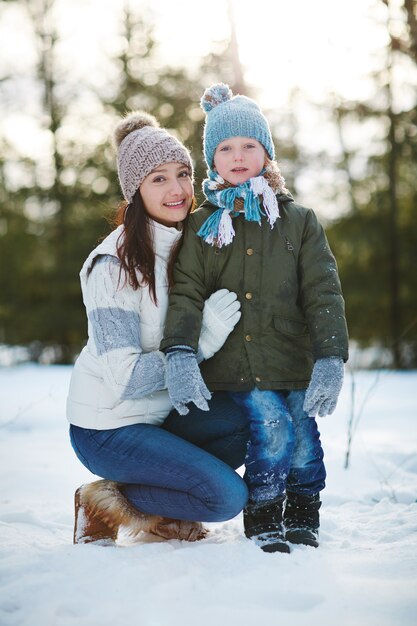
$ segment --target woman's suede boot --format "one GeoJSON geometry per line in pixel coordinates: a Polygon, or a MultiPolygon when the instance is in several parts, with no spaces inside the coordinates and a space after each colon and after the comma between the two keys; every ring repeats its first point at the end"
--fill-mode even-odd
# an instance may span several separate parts
{"type": "Polygon", "coordinates": [[[302,544],[315,547],[319,547],[319,529],[320,523],[319,514],[319,510],[321,506],[320,495],[319,493],[312,495],[303,495],[292,492],[287,492],[287,497],[284,516],[284,522],[286,530],[286,540],[293,544],[302,544]]]}
{"type": "Polygon", "coordinates": [[[284,497],[272,500],[261,505],[248,504],[243,511],[244,528],[246,537],[250,539],[260,546],[263,551],[270,553],[275,552],[290,553],[290,548],[285,537],[285,529],[283,523],[283,511],[284,497]]]}
{"type": "Polygon", "coordinates": [[[194,541],[204,538],[207,533],[200,522],[191,522],[166,518],[161,516],[142,513],[131,504],[120,490],[121,484],[113,481],[105,480],[99,480],[79,487],[75,493],[75,512],[74,543],[90,543],[95,542],[101,545],[115,545],[119,529],[122,528],[129,536],[135,536],[142,532],[150,533],[166,539],[180,539],[190,541],[194,541]]]}

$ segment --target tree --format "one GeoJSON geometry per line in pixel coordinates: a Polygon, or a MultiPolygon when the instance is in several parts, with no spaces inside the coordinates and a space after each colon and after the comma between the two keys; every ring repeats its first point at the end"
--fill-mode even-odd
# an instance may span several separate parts
{"type": "MultiPolygon", "coordinates": [[[[395,99],[394,81],[395,71],[398,65],[415,63],[414,48],[415,42],[411,37],[400,40],[392,34],[392,20],[389,1],[383,0],[387,8],[387,29],[391,36],[382,68],[375,76],[377,89],[374,103],[341,102],[335,109],[335,119],[338,126],[342,149],[342,166],[346,171],[351,197],[351,212],[328,228],[328,236],[336,251],[347,304],[348,318],[351,336],[364,345],[375,343],[390,349],[395,367],[415,367],[417,363],[417,321],[415,314],[417,307],[417,283],[415,269],[417,258],[417,237],[414,210],[417,198],[415,182],[417,178],[417,116],[414,99],[413,107],[402,107],[395,99]],[[352,124],[364,124],[373,119],[377,121],[381,135],[375,139],[384,150],[375,150],[369,157],[365,173],[359,176],[353,173],[355,154],[347,149],[344,138],[352,124]]],[[[410,20],[409,3],[404,2],[402,17],[404,26],[410,20]]]]}
{"type": "MultiPolygon", "coordinates": [[[[33,345],[32,358],[41,358],[48,348],[50,361],[70,363],[84,343],[86,336],[85,312],[82,304],[78,275],[82,263],[99,238],[111,230],[105,219],[111,218],[121,198],[115,164],[115,154],[111,147],[110,135],[117,118],[128,109],[143,108],[156,115],[162,125],[168,128],[190,147],[193,154],[201,155],[201,130],[195,122],[203,117],[198,104],[201,88],[183,69],[158,68],[152,24],[126,8],[121,19],[121,31],[126,45],[119,56],[109,62],[117,65],[119,79],[110,98],[96,92],[96,113],[94,122],[98,127],[103,123],[109,132],[103,134],[103,141],[90,145],[80,133],[70,132],[71,111],[76,109],[78,96],[92,90],[88,85],[74,84],[70,75],[64,73],[58,52],[60,37],[55,24],[53,0],[16,0],[16,4],[31,23],[36,61],[36,73],[30,76],[38,108],[39,131],[48,137],[50,149],[47,155],[36,160],[22,159],[15,148],[4,143],[0,165],[0,266],[0,278],[4,302],[0,309],[0,338],[3,343],[33,345]],[[17,183],[14,189],[7,171],[12,165],[15,170],[17,183]]],[[[202,157],[196,161],[201,170],[202,157]]],[[[9,81],[16,79],[11,72],[9,81]]]]}
{"type": "MultiPolygon", "coordinates": [[[[93,89],[90,83],[77,81],[63,64],[59,51],[61,36],[57,28],[54,0],[15,0],[7,3],[19,9],[21,17],[29,21],[36,64],[28,69],[24,80],[30,91],[33,122],[46,148],[30,158],[19,153],[18,148],[0,137],[0,288],[4,297],[0,308],[0,341],[12,345],[20,344],[31,346],[32,359],[44,359],[47,352],[49,361],[70,364],[85,342],[87,328],[80,290],[78,274],[84,260],[99,239],[107,234],[111,227],[108,223],[122,198],[117,179],[115,153],[111,145],[111,132],[118,118],[128,110],[143,108],[156,116],[162,124],[188,146],[195,162],[196,180],[201,182],[206,172],[202,148],[202,129],[204,114],[199,104],[203,90],[220,76],[237,92],[249,91],[242,81],[243,72],[237,53],[236,40],[222,42],[204,59],[195,74],[184,69],[160,65],[150,16],[126,2],[120,15],[120,51],[108,61],[108,73],[112,78],[105,87],[93,89]],[[86,94],[94,100],[94,112],[88,120],[77,116],[77,125],[73,123],[79,100],[86,94]],[[86,130],[93,125],[102,140],[90,141],[86,130]]],[[[10,111],[7,107],[7,85],[13,87],[19,77],[11,70],[0,84],[0,105],[6,118],[10,111]]],[[[21,93],[18,109],[25,111],[25,93],[21,93]]],[[[201,188],[196,185],[197,203],[203,200],[201,188]]]]}
{"type": "Polygon", "coordinates": [[[72,98],[69,92],[76,92],[66,82],[57,54],[58,35],[55,29],[52,0],[22,0],[14,3],[20,7],[22,17],[30,18],[36,58],[36,74],[27,79],[32,95],[37,102],[40,135],[49,138],[50,152],[37,160],[21,159],[15,148],[9,147],[3,151],[5,161],[1,183],[0,217],[5,225],[1,237],[0,265],[4,268],[1,277],[2,288],[8,284],[7,299],[0,312],[0,324],[2,341],[9,344],[28,344],[34,346],[33,357],[38,359],[46,347],[53,351],[50,357],[57,362],[70,362],[85,336],[84,317],[79,305],[78,273],[83,259],[97,239],[91,237],[92,229],[99,233],[97,224],[103,221],[98,200],[101,196],[93,185],[83,183],[83,176],[91,165],[92,154],[84,144],[84,151],[73,149],[77,144],[76,138],[68,145],[59,137],[65,127],[72,98]],[[5,165],[15,172],[16,183],[11,183],[5,165]]]}

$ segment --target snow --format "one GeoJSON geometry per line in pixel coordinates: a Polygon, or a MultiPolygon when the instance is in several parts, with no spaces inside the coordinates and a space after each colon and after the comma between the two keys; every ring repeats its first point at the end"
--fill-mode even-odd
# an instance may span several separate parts
{"type": "Polygon", "coordinates": [[[266,554],[243,537],[241,516],[222,524],[207,524],[211,532],[204,541],[192,544],[176,541],[150,543],[142,541],[116,548],[72,544],[74,489],[94,478],[78,461],[69,444],[64,404],[72,367],[23,365],[0,369],[0,447],[1,469],[0,494],[0,625],[5,626],[175,626],[208,626],[214,624],[233,626],[279,625],[292,626],[407,626],[416,623],[417,605],[417,393],[417,373],[363,371],[355,374],[356,421],[349,468],[344,470],[348,424],[351,407],[351,378],[348,374],[335,415],[319,420],[326,457],[328,481],[323,497],[320,548],[294,547],[292,554],[266,554]]]}

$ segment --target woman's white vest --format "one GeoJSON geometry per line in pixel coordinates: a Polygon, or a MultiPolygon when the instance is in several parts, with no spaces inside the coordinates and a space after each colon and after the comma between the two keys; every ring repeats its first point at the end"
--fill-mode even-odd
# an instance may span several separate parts
{"type": "Polygon", "coordinates": [[[140,399],[122,399],[134,372],[135,364],[142,353],[159,350],[168,303],[167,264],[171,250],[182,234],[173,227],[166,227],[151,220],[154,237],[154,248],[156,253],[155,274],[157,305],[151,299],[148,287],[139,288],[136,292],[125,280],[123,274],[119,277],[120,266],[116,249],[119,236],[123,236],[123,225],[119,227],[94,249],[85,262],[80,273],[83,298],[88,317],[88,342],[76,361],[71,379],[67,405],[67,417],[70,423],[81,427],[102,430],[138,423],[161,424],[172,408],[167,390],[159,391],[140,399]],[[101,326],[97,329],[97,320],[100,320],[101,326]],[[97,262],[91,270],[95,258],[97,262]]]}

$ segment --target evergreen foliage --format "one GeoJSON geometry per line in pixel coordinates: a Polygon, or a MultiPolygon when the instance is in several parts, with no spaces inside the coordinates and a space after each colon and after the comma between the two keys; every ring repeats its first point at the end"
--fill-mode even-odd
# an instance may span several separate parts
{"type": "MultiPolygon", "coordinates": [[[[391,351],[394,368],[417,368],[417,226],[416,214],[417,198],[417,98],[411,108],[394,107],[393,68],[395,62],[415,72],[417,65],[415,24],[409,11],[410,3],[405,2],[403,15],[404,27],[409,23],[408,35],[400,40],[392,34],[384,55],[381,70],[374,75],[375,95],[373,101],[365,103],[340,103],[334,111],[343,144],[343,127],[363,126],[371,120],[376,120],[383,134],[371,142],[369,157],[359,176],[353,174],[352,164],[356,156],[354,151],[349,152],[343,145],[343,159],[339,166],[346,171],[351,195],[351,211],[327,229],[328,237],[337,257],[346,303],[350,334],[361,346],[378,345],[391,351]]],[[[388,18],[388,32],[390,33],[390,23],[388,18]]]]}
{"type": "MultiPolygon", "coordinates": [[[[204,115],[198,103],[205,88],[220,79],[237,91],[243,90],[234,81],[236,65],[231,42],[225,42],[203,60],[197,71],[160,65],[151,17],[142,11],[126,8],[120,18],[119,53],[108,59],[109,80],[104,88],[74,82],[64,67],[59,52],[60,34],[56,31],[53,0],[0,0],[0,11],[17,7],[30,25],[37,64],[22,76],[5,69],[0,79],[0,112],[4,115],[27,106],[36,113],[37,132],[46,140],[36,156],[23,155],[0,135],[0,344],[28,346],[32,358],[70,364],[86,341],[86,323],[78,276],[82,263],[95,244],[111,230],[111,220],[121,199],[110,137],[118,117],[131,109],[144,108],[188,146],[195,162],[197,203],[203,200],[200,183],[207,174],[202,152],[202,127],[204,115]],[[93,101],[94,114],[83,118],[83,97],[93,101]],[[25,91],[16,85],[27,85],[34,102],[24,102],[25,91]]],[[[279,135],[277,142],[279,162],[290,189],[296,192],[298,177],[312,160],[339,174],[344,171],[351,208],[339,220],[327,226],[328,237],[338,261],[346,301],[350,336],[365,346],[376,343],[391,350],[396,367],[417,367],[417,233],[415,211],[417,204],[417,114],[414,106],[402,111],[392,105],[390,75],[392,61],[402,57],[415,67],[417,62],[416,17],[412,2],[404,0],[402,36],[391,36],[385,63],[375,78],[375,98],[370,102],[328,102],[341,136],[341,160],[328,160],[324,154],[309,155],[297,142],[296,100],[299,94],[293,92],[286,115],[265,112],[279,135]],[[381,135],[371,142],[365,164],[355,169],[359,150],[347,149],[342,138],[353,126],[363,128],[372,120],[381,135]]],[[[339,204],[340,185],[328,190],[334,204],[339,204]]]]}

